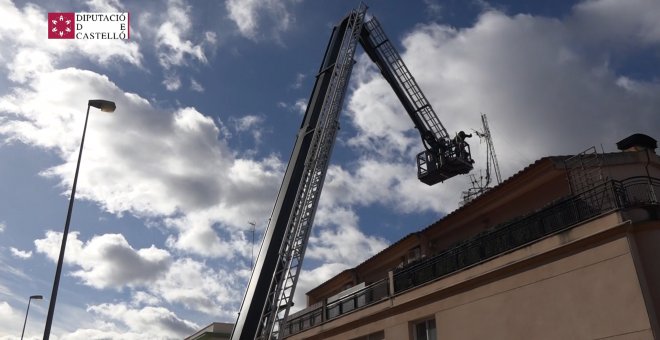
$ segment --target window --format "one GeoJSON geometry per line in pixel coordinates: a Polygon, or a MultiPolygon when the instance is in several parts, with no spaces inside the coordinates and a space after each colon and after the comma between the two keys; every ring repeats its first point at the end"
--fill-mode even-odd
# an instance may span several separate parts
{"type": "Polygon", "coordinates": [[[423,321],[417,322],[413,324],[413,330],[414,340],[437,340],[436,333],[436,328],[435,319],[429,319],[423,321]]]}

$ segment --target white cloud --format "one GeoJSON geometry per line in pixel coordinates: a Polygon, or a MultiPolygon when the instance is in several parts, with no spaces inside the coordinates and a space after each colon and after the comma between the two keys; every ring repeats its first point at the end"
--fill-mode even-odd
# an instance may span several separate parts
{"type": "MultiPolygon", "coordinates": [[[[186,65],[188,58],[207,64],[207,59],[204,51],[204,47],[203,43],[196,44],[191,41],[187,37],[191,35],[192,23],[190,12],[191,8],[180,0],[169,0],[165,18],[159,26],[156,33],[156,44],[157,52],[160,64],[166,69],[176,66],[186,65]]],[[[205,34],[205,41],[210,41],[208,37],[213,37],[213,33],[209,34],[205,34]]]]}
{"type": "Polygon", "coordinates": [[[18,249],[14,247],[11,247],[10,250],[12,255],[15,257],[23,259],[27,259],[31,257],[32,255],[32,251],[23,251],[18,249]]]}
{"type": "Polygon", "coordinates": [[[194,91],[202,93],[205,90],[203,86],[194,79],[191,78],[191,89],[194,91]]]}
{"type": "Polygon", "coordinates": [[[299,89],[302,85],[306,77],[306,75],[302,73],[297,73],[293,84],[290,86],[295,89],[299,89]]]}
{"type": "Polygon", "coordinates": [[[290,3],[294,3],[297,1],[283,0],[227,0],[225,4],[229,17],[237,26],[242,36],[253,40],[257,40],[266,32],[270,32],[271,37],[278,39],[281,32],[286,31],[295,19],[294,18],[288,7],[290,3]]]}
{"type": "Polygon", "coordinates": [[[387,241],[378,237],[366,235],[358,228],[358,218],[354,211],[346,208],[324,208],[317,211],[316,222],[317,228],[313,230],[313,234],[310,238],[309,246],[306,255],[308,258],[321,260],[326,263],[333,263],[342,264],[353,267],[383,249],[388,245],[387,241]]]}
{"type": "Polygon", "coordinates": [[[299,114],[303,115],[307,109],[307,101],[303,98],[296,100],[293,106],[299,114]]]}
{"type": "MultiPolygon", "coordinates": [[[[81,328],[56,338],[59,340],[87,340],[92,339],[115,340],[135,340],[144,339],[145,333],[130,332],[126,332],[116,329],[95,329],[81,328]]],[[[153,337],[159,340],[170,339],[166,337],[153,337]]],[[[179,338],[172,335],[171,339],[177,339],[179,338]]]]}
{"type": "MultiPolygon", "coordinates": [[[[147,333],[149,338],[158,339],[180,339],[193,333],[200,327],[195,323],[181,318],[174,313],[162,307],[144,307],[140,309],[134,309],[123,303],[111,304],[111,303],[89,306],[88,311],[105,318],[119,322],[127,327],[129,331],[127,335],[121,334],[110,334],[109,337],[113,339],[123,339],[125,335],[131,338],[136,334],[142,334],[142,339],[147,333]]],[[[77,332],[83,332],[87,335],[95,333],[93,330],[80,330],[77,332]]],[[[71,339],[78,339],[83,334],[79,334],[71,339]]]]}
{"type": "Polygon", "coordinates": [[[437,1],[439,0],[424,0],[424,4],[426,5],[426,9],[427,15],[433,19],[437,20],[442,18],[443,10],[443,6],[437,1]]]}
{"type": "Polygon", "coordinates": [[[120,0],[87,0],[86,2],[92,12],[121,12],[127,10],[123,5],[120,0]]]}
{"type": "MultiPolygon", "coordinates": [[[[130,246],[124,237],[118,234],[107,234],[92,237],[88,242],[80,241],[78,232],[73,232],[68,236],[65,263],[71,267],[72,275],[79,278],[83,284],[99,289],[111,288],[121,290],[128,287],[132,292],[131,305],[135,307],[157,305],[162,301],[183,306],[187,309],[201,312],[226,319],[231,319],[240,302],[241,293],[247,274],[247,267],[241,271],[239,263],[232,263],[232,270],[221,269],[225,266],[214,269],[202,262],[183,257],[173,260],[168,252],[153,246],[136,250],[130,246]]],[[[34,241],[37,252],[45,254],[51,261],[57,261],[61,241],[61,233],[49,231],[44,239],[34,241]]]]}
{"type": "Polygon", "coordinates": [[[385,159],[406,154],[413,145],[417,148],[421,146],[419,137],[415,136],[412,130],[414,126],[389,85],[382,77],[377,68],[366,55],[362,54],[358,59],[358,63],[354,68],[352,79],[355,88],[348,100],[348,110],[347,115],[357,128],[358,133],[347,141],[349,145],[372,152],[380,158],[385,159]]]}
{"type": "Polygon", "coordinates": [[[204,263],[188,258],[183,258],[174,262],[165,276],[161,279],[153,283],[147,288],[151,294],[158,296],[167,302],[180,304],[190,309],[213,315],[220,319],[230,320],[235,317],[234,313],[239,306],[241,300],[245,282],[245,276],[237,266],[230,270],[218,269],[213,269],[204,263]]]}
{"type": "Polygon", "coordinates": [[[0,329],[9,329],[10,326],[14,329],[16,325],[21,324],[22,321],[21,312],[13,308],[8,302],[4,301],[0,301],[0,329]]]}
{"type": "Polygon", "coordinates": [[[0,221],[0,233],[5,231],[6,227],[7,229],[6,223],[5,221],[0,221]]]}
{"type": "Polygon", "coordinates": [[[131,301],[131,305],[135,307],[142,305],[156,305],[160,303],[162,301],[158,297],[143,291],[135,291],[132,295],[131,301]]]}
{"type": "Polygon", "coordinates": [[[307,307],[306,293],[312,289],[323,283],[342,271],[351,267],[343,263],[331,263],[325,263],[311,270],[302,270],[300,276],[294,296],[294,306],[290,309],[290,314],[307,307]]]}
{"type": "Polygon", "coordinates": [[[175,91],[181,88],[181,81],[178,75],[174,74],[169,74],[167,75],[166,75],[162,83],[168,91],[175,91]]]}
{"type": "Polygon", "coordinates": [[[296,100],[291,104],[289,104],[283,101],[278,102],[277,105],[279,107],[287,110],[293,112],[297,113],[302,116],[305,112],[307,108],[307,99],[303,98],[300,98],[296,100]]]}
{"type": "Polygon", "coordinates": [[[578,3],[573,9],[573,13],[568,22],[571,32],[587,40],[589,44],[597,43],[630,45],[628,44],[653,45],[660,42],[660,23],[657,19],[660,15],[660,6],[656,0],[631,0],[623,2],[614,0],[592,0],[578,3]]]}
{"type": "Polygon", "coordinates": [[[247,131],[255,128],[259,125],[263,124],[264,119],[262,116],[252,115],[248,115],[238,118],[232,120],[234,124],[236,131],[247,131]]]}
{"type": "MultiPolygon", "coordinates": [[[[65,263],[80,267],[73,272],[73,276],[80,278],[83,283],[99,289],[106,288],[115,288],[120,289],[126,286],[140,286],[154,281],[167,272],[171,263],[170,254],[166,251],[153,246],[136,250],[129,245],[122,234],[106,234],[94,237],[85,243],[78,239],[79,232],[71,232],[67,240],[67,250],[65,254],[65,263]]],[[[55,263],[59,254],[62,233],[48,231],[44,239],[35,240],[35,246],[37,251],[44,254],[55,263]]]]}

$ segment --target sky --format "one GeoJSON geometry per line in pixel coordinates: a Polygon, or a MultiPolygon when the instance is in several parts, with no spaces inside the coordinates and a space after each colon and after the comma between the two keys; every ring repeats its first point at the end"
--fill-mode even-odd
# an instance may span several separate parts
{"type": "MultiPolygon", "coordinates": [[[[44,295],[44,300],[31,301],[25,339],[38,339],[42,336],[88,100],[100,98],[117,102],[114,114],[91,110],[51,339],[180,339],[213,322],[234,322],[250,273],[252,254],[257,252],[333,25],[359,3],[355,1],[271,0],[183,1],[80,0],[41,2],[0,0],[0,236],[0,340],[19,339],[29,295],[44,295]],[[47,12],[130,12],[130,40],[47,40],[47,12]]],[[[449,132],[481,130],[481,112],[487,115],[503,178],[507,178],[542,156],[574,154],[592,146],[614,152],[616,142],[635,132],[660,138],[660,1],[652,0],[525,1],[521,0],[370,1],[368,14],[376,16],[449,132]]],[[[414,156],[424,148],[412,123],[370,59],[358,48],[337,138],[295,298],[296,308],[305,307],[305,292],[347,268],[353,267],[409,233],[422,229],[458,207],[462,192],[470,187],[468,175],[429,187],[417,181],[414,156]]],[[[473,137],[471,143],[477,176],[486,167],[485,143],[473,137]]]]}

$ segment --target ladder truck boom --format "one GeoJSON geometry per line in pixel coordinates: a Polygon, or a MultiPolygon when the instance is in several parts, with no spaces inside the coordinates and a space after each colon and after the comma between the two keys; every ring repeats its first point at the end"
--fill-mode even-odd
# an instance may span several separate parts
{"type": "Polygon", "coordinates": [[[383,76],[390,85],[421,135],[426,150],[417,155],[418,177],[421,181],[429,185],[436,184],[459,174],[465,174],[472,170],[473,166],[469,145],[465,142],[465,138],[472,136],[460,131],[453,140],[449,135],[396,50],[385,34],[377,19],[374,17],[364,24],[360,37],[361,46],[369,56],[378,66],[383,76]]]}
{"type": "Polygon", "coordinates": [[[280,327],[287,318],[302,265],[303,259],[339,125],[338,120],[354,63],[354,54],[358,41],[377,64],[401,101],[421,135],[425,148],[417,157],[419,179],[430,186],[459,174],[467,173],[473,167],[468,146],[464,139],[468,136],[461,132],[456,138],[451,139],[396,51],[374,18],[365,23],[366,6],[362,4],[343,19],[332,31],[285,174],[252,273],[231,338],[233,340],[272,340],[281,337],[280,327]]]}

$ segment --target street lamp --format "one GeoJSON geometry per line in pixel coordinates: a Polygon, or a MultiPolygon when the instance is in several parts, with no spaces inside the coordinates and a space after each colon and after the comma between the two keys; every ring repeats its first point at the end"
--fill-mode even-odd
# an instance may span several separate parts
{"type": "Polygon", "coordinates": [[[29,297],[29,300],[26,313],[25,319],[22,332],[21,339],[22,340],[23,338],[27,320],[29,311],[30,303],[32,299],[39,300],[43,299],[43,296],[41,295],[34,295],[29,297]]]}
{"type": "Polygon", "coordinates": [[[65,250],[74,201],[78,176],[88,120],[90,107],[94,107],[99,109],[104,112],[113,112],[116,107],[115,103],[107,100],[95,99],[97,100],[89,100],[88,103],[84,126],[77,163],[68,209],[62,240],[53,286],[50,301],[45,328],[44,331],[43,340],[49,340],[51,328],[59,284],[65,250]]]}

